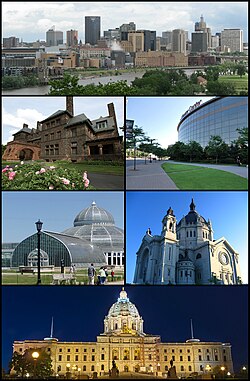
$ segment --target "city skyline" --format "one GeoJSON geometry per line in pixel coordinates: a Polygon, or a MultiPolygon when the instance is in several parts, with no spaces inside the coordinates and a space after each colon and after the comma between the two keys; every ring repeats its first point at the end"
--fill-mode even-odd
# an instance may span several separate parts
{"type": "Polygon", "coordinates": [[[194,23],[200,20],[200,16],[203,15],[208,28],[211,28],[212,34],[220,32],[225,28],[239,28],[243,30],[243,41],[247,43],[248,29],[247,31],[248,24],[247,20],[248,6],[248,2],[216,2],[216,10],[212,2],[208,3],[190,2],[139,2],[104,2],[25,2],[21,3],[17,2],[2,2],[2,34],[4,38],[14,36],[25,42],[30,42],[46,39],[46,33],[54,24],[56,30],[64,32],[64,41],[66,41],[66,30],[78,30],[79,34],[79,40],[85,41],[84,24],[84,16],[101,16],[101,35],[103,35],[103,31],[119,27],[124,23],[135,22],[137,29],[147,29],[156,30],[157,36],[161,36],[162,32],[175,29],[183,29],[189,31],[189,38],[194,30],[194,23]],[[65,21],[65,15],[67,15],[67,21],[65,21]],[[157,19],[157,25],[154,24],[157,19]]]}
{"type": "Polygon", "coordinates": [[[178,224],[182,217],[188,214],[191,201],[193,198],[197,213],[204,217],[206,221],[210,219],[214,233],[214,240],[225,237],[232,246],[239,254],[239,261],[242,278],[244,284],[248,283],[248,198],[248,192],[222,192],[208,191],[210,192],[175,191],[159,192],[148,191],[140,192],[131,191],[126,193],[126,282],[131,283],[133,282],[136,261],[136,254],[140,246],[147,229],[150,228],[153,235],[160,235],[162,228],[162,220],[170,206],[172,208],[178,224]],[[237,210],[237,218],[238,224],[233,219],[233,211],[235,207],[237,210]]]}
{"type": "Polygon", "coordinates": [[[90,206],[94,200],[98,207],[105,209],[114,216],[115,226],[123,229],[124,219],[124,197],[123,192],[104,192],[100,191],[82,192],[67,192],[62,191],[52,192],[44,192],[40,191],[30,192],[25,191],[19,192],[4,192],[2,194],[2,242],[6,243],[10,242],[17,243],[36,232],[35,222],[39,219],[43,222],[43,226],[42,230],[56,232],[61,232],[73,226],[73,221],[80,211],[90,206]],[[12,228],[18,225],[18,230],[12,228]]]}
{"type": "MultiPolygon", "coordinates": [[[[2,97],[2,145],[14,139],[12,135],[22,129],[24,123],[28,125],[29,128],[37,128],[37,121],[42,121],[58,110],[66,110],[66,96],[48,97],[41,96],[43,97],[2,97]]],[[[122,127],[124,124],[124,102],[122,97],[80,97],[75,96],[73,99],[74,105],[74,116],[84,113],[90,120],[92,120],[108,115],[107,103],[114,103],[118,127],[122,127]]],[[[120,136],[123,132],[118,128],[120,136]]]]}
{"type": "MultiPolygon", "coordinates": [[[[144,321],[144,332],[148,334],[160,335],[162,342],[182,343],[191,338],[190,319],[192,319],[195,339],[199,337],[200,341],[230,343],[232,346],[232,353],[235,372],[247,363],[248,355],[247,315],[248,305],[248,288],[244,286],[219,287],[221,286],[192,288],[184,287],[169,288],[160,286],[125,286],[125,290],[129,299],[137,308],[144,321]],[[239,321],[239,315],[241,318],[236,330],[235,322],[239,321]],[[223,313],[218,313],[220,308],[223,313]]],[[[96,342],[96,336],[104,331],[103,321],[111,306],[116,302],[121,290],[121,286],[103,287],[63,287],[63,293],[61,287],[34,287],[20,286],[16,287],[4,286],[2,291],[2,365],[6,370],[12,354],[12,345],[14,340],[41,340],[49,336],[52,316],[54,323],[53,336],[64,342],[96,342]],[[71,308],[65,308],[65,302],[69,307],[71,302],[77,305],[77,313],[73,313],[71,308]],[[35,307],[30,301],[34,299],[34,295],[37,302],[35,307]]]]}

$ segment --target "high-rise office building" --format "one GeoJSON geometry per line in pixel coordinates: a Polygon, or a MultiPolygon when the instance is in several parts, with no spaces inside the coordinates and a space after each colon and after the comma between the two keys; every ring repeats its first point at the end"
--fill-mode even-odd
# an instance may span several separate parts
{"type": "Polygon", "coordinates": [[[55,26],[51,27],[46,33],[46,44],[49,46],[58,46],[59,44],[63,44],[63,32],[61,31],[57,31],[55,30],[55,26]]]}
{"type": "Polygon", "coordinates": [[[134,22],[130,22],[126,24],[122,24],[119,29],[120,31],[120,37],[122,41],[127,41],[128,39],[128,32],[133,31],[137,30],[136,29],[136,24],[134,22]]]}
{"type": "Polygon", "coordinates": [[[211,47],[211,29],[206,26],[206,22],[204,20],[203,14],[202,16],[201,14],[200,21],[195,23],[195,32],[204,32],[202,33],[206,34],[207,42],[207,48],[211,47]]]}
{"type": "Polygon", "coordinates": [[[172,40],[172,51],[176,52],[180,52],[186,54],[186,33],[184,30],[180,29],[175,29],[174,31],[173,29],[172,40]]]}
{"type": "Polygon", "coordinates": [[[208,48],[207,37],[207,33],[200,31],[201,32],[196,32],[192,33],[192,45],[191,52],[194,53],[202,53],[207,52],[208,48]]]}
{"type": "Polygon", "coordinates": [[[72,29],[68,31],[67,30],[66,36],[67,46],[76,46],[78,43],[78,31],[76,30],[72,30],[72,29]]]}
{"type": "Polygon", "coordinates": [[[6,48],[18,47],[19,45],[19,38],[17,38],[13,36],[12,37],[4,38],[3,39],[3,47],[6,48]]]}
{"type": "Polygon", "coordinates": [[[86,45],[88,43],[92,45],[96,45],[98,41],[99,39],[100,41],[100,23],[101,19],[100,16],[85,16],[85,41],[86,45]]]}
{"type": "Polygon", "coordinates": [[[234,29],[224,29],[221,33],[221,47],[223,51],[225,46],[230,48],[230,52],[237,52],[235,51],[243,52],[243,32],[242,30],[238,28],[234,29]]]}
{"type": "Polygon", "coordinates": [[[148,51],[155,51],[156,49],[156,31],[144,30],[139,30],[136,32],[142,32],[144,35],[144,44],[143,51],[147,52],[148,51]]]}

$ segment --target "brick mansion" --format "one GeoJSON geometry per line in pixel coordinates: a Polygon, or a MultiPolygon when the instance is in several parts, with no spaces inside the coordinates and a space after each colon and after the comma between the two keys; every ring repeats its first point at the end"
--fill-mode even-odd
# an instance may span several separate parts
{"type": "Polygon", "coordinates": [[[37,160],[41,159],[48,162],[52,162],[58,160],[67,160],[73,162],[77,162],[87,160],[122,160],[122,147],[123,137],[119,135],[114,104],[109,102],[108,106],[108,115],[104,117],[100,117],[91,121],[84,113],[74,116],[73,96],[66,96],[66,110],[59,110],[54,113],[43,120],[37,122],[36,128],[29,128],[28,124],[23,124],[23,128],[14,134],[13,141],[8,142],[3,156],[3,160],[37,160]]]}

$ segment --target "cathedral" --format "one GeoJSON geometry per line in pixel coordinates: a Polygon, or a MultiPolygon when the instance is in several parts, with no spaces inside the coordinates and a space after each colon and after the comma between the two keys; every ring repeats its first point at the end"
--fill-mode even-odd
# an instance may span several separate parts
{"type": "MultiPolygon", "coordinates": [[[[14,140],[8,143],[2,158],[4,160],[43,160],[47,162],[52,162],[58,160],[65,160],[73,162],[77,162],[87,160],[121,160],[123,157],[122,150],[123,138],[119,135],[114,104],[111,103],[107,105],[109,115],[91,120],[83,113],[78,115],[74,115],[73,96],[66,96],[66,110],[58,110],[44,120],[36,122],[38,126],[30,128],[27,124],[23,124],[23,128],[14,134],[14,140]]],[[[84,107],[84,97],[83,102],[84,107]]]]}
{"type": "Polygon", "coordinates": [[[160,235],[152,235],[149,228],[143,238],[137,254],[136,265],[133,283],[138,284],[208,285],[216,284],[229,285],[242,284],[239,265],[239,255],[224,237],[214,240],[212,225],[211,221],[204,218],[196,211],[196,207],[192,198],[189,213],[181,219],[178,223],[171,207],[168,210],[162,221],[162,230],[160,235]]]}
{"type": "MultiPolygon", "coordinates": [[[[185,378],[194,375],[198,376],[207,373],[213,374],[213,368],[223,365],[229,372],[233,373],[233,365],[230,343],[200,341],[193,337],[183,342],[163,343],[159,335],[148,334],[144,332],[143,321],[136,306],[130,300],[123,287],[117,300],[110,308],[104,319],[104,331],[98,335],[96,342],[65,342],[53,337],[53,329],[49,338],[41,340],[29,340],[13,341],[13,352],[24,353],[27,348],[38,352],[45,351],[50,354],[52,361],[53,376],[71,378],[79,378],[92,377],[96,371],[96,377],[108,375],[114,363],[118,369],[121,377],[124,372],[132,372],[143,373],[166,377],[173,367],[177,378],[185,378]]],[[[12,368],[11,375],[16,372],[12,368]]]]}

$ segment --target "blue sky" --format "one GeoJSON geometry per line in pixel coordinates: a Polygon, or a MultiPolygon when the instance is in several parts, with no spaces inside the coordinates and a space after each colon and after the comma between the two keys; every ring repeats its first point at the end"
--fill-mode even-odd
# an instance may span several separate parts
{"type": "Polygon", "coordinates": [[[183,113],[191,106],[202,99],[202,103],[214,97],[205,97],[199,96],[201,97],[127,97],[127,113],[126,118],[134,120],[134,124],[142,128],[146,135],[153,139],[157,139],[155,143],[159,143],[162,148],[166,148],[170,144],[174,144],[178,139],[177,126],[183,113]]]}
{"type": "Polygon", "coordinates": [[[61,232],[66,229],[72,227],[74,219],[80,211],[90,206],[93,201],[100,207],[105,209],[110,212],[113,216],[117,227],[123,228],[124,222],[124,199],[123,192],[103,192],[99,191],[87,192],[19,192],[2,192],[2,238],[3,242],[19,242],[28,236],[36,232],[35,222],[39,219],[43,222],[43,230],[61,232]]]}
{"type": "Polygon", "coordinates": [[[247,42],[247,26],[248,2],[223,2],[219,1],[213,2],[172,2],[146,1],[120,2],[116,1],[94,2],[73,2],[56,1],[46,2],[8,2],[4,1],[2,4],[2,29],[3,37],[15,36],[28,42],[39,40],[45,40],[46,31],[55,24],[56,30],[64,31],[64,41],[66,37],[66,31],[72,29],[78,30],[80,39],[85,42],[84,20],[84,16],[101,16],[101,35],[104,30],[118,27],[124,23],[135,22],[137,29],[147,29],[156,30],[157,36],[161,36],[162,32],[175,29],[183,29],[189,31],[189,37],[194,28],[195,22],[199,20],[202,13],[209,28],[210,27],[213,35],[218,32],[220,32],[225,28],[241,28],[244,32],[244,41],[247,42]]]}
{"type": "Polygon", "coordinates": [[[196,206],[196,211],[206,219],[211,219],[214,235],[214,240],[224,236],[240,255],[239,259],[244,284],[248,282],[248,192],[189,192],[169,191],[167,192],[127,191],[126,200],[126,281],[130,283],[133,279],[136,260],[136,254],[147,229],[150,228],[153,235],[160,235],[162,226],[161,222],[169,207],[171,206],[178,221],[190,211],[189,207],[192,197],[196,206]]]}
{"type": "MultiPolygon", "coordinates": [[[[30,128],[36,128],[37,124],[37,121],[41,121],[58,110],[66,110],[66,96],[48,97],[42,96],[44,97],[2,97],[2,143],[6,145],[6,142],[14,140],[12,134],[15,133],[23,127],[23,123],[27,123],[30,128]]],[[[123,97],[78,97],[74,97],[74,116],[83,113],[91,120],[99,118],[101,116],[107,116],[108,112],[107,103],[114,103],[118,127],[122,127],[124,124],[124,102],[123,97]]],[[[119,128],[119,134],[122,134],[121,130],[119,128]]]]}

